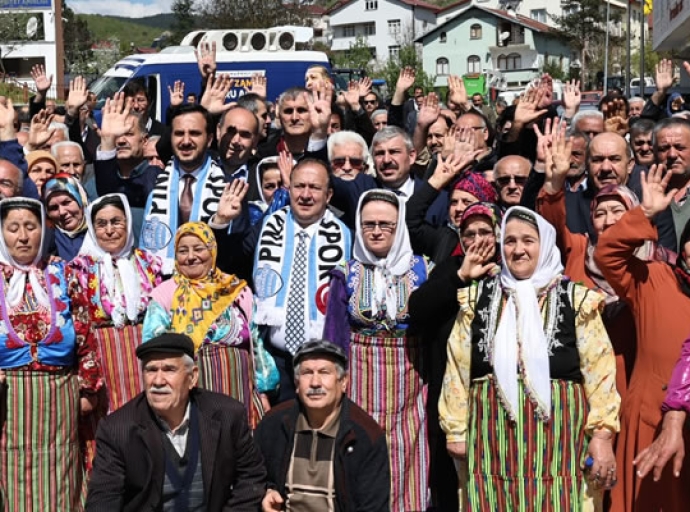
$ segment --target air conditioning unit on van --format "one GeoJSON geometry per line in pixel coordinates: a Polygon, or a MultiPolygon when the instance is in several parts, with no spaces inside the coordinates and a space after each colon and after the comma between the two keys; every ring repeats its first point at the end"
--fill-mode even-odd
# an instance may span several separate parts
{"type": "Polygon", "coordinates": [[[269,34],[270,43],[269,50],[274,51],[295,51],[296,40],[295,35],[292,31],[285,31],[281,30],[279,31],[271,31],[269,34]]]}
{"type": "Polygon", "coordinates": [[[200,30],[202,31],[195,31],[191,32],[184,37],[181,42],[179,46],[190,46],[197,47],[198,45],[206,35],[207,31],[200,30]]]}

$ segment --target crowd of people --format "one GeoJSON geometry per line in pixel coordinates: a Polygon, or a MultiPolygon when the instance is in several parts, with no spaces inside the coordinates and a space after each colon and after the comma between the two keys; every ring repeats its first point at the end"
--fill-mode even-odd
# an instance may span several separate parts
{"type": "Polygon", "coordinates": [[[562,100],[554,103],[552,77],[543,74],[511,105],[467,94],[462,78],[450,75],[445,98],[415,86],[415,71],[403,68],[387,102],[363,78],[336,93],[327,69],[316,65],[273,103],[266,98],[266,79],[255,75],[251,91],[232,104],[225,101],[233,82],[216,71],[214,46],[202,45],[197,50],[202,95],[185,95],[182,81],[170,88],[171,107],[162,120],[152,119],[146,87],[134,80],[104,103],[100,124],[91,116],[96,100],[81,77],[71,80],[63,112],[45,95],[52,82],[40,65],[31,70],[37,93],[22,109],[0,97],[0,379],[1,383],[0,496],[5,510],[261,510],[389,512],[538,510],[635,512],[682,511],[690,499],[690,469],[683,465],[690,397],[690,159],[690,121],[673,93],[674,64],[665,59],[656,66],[656,93],[647,100],[608,90],[597,110],[581,110],[579,82],[565,83],[562,100]]]}

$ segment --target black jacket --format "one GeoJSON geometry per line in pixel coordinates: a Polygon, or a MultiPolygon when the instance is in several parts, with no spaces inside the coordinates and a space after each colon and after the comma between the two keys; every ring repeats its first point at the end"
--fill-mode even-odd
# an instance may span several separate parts
{"type": "MultiPolygon", "coordinates": [[[[336,439],[334,470],[336,501],[336,511],[341,512],[390,512],[390,469],[387,445],[384,433],[379,426],[368,414],[346,397],[343,397],[339,429],[336,439]]],[[[263,455],[268,475],[269,488],[275,488],[285,499],[286,493],[286,480],[293,449],[295,429],[301,406],[297,400],[284,402],[269,412],[263,419],[256,430],[254,438],[263,455]]]]}
{"type": "MultiPolygon", "coordinates": [[[[86,504],[86,511],[129,511],[133,512],[161,510],[160,501],[162,497],[165,468],[165,459],[162,432],[155,420],[143,392],[114,413],[100,421],[96,439],[97,451],[86,504]]],[[[228,511],[240,511],[253,512],[259,509],[266,487],[266,474],[260,454],[252,441],[244,406],[228,396],[195,388],[190,395],[197,405],[202,469],[206,507],[209,512],[228,511]]]]}
{"type": "Polygon", "coordinates": [[[441,262],[450,256],[458,244],[459,240],[458,234],[447,224],[440,226],[434,226],[426,221],[427,212],[439,195],[439,191],[432,187],[429,183],[424,181],[406,203],[406,221],[414,254],[423,254],[436,263],[441,262]]]}

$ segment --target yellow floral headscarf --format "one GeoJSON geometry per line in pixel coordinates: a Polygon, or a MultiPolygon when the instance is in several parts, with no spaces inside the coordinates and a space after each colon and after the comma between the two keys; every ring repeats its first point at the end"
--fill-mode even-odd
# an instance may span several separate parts
{"type": "Polygon", "coordinates": [[[177,252],[180,239],[184,236],[191,235],[195,236],[203,242],[211,253],[212,265],[209,274],[197,279],[191,279],[181,273],[176,262],[175,267],[174,280],[177,285],[172,301],[171,312],[172,320],[171,325],[174,332],[187,334],[194,341],[195,349],[199,349],[209,329],[213,323],[237,298],[247,283],[233,275],[223,273],[216,268],[217,245],[214,233],[207,224],[199,222],[190,222],[181,226],[176,233],[175,242],[175,251],[177,252]]]}

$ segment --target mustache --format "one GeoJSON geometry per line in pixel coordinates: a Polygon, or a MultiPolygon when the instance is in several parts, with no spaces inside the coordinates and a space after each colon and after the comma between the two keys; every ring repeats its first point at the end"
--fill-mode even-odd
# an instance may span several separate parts
{"type": "Polygon", "coordinates": [[[172,394],[172,388],[168,385],[161,387],[152,387],[149,391],[150,393],[164,395],[172,394]]]}
{"type": "Polygon", "coordinates": [[[306,395],[309,397],[312,396],[319,396],[326,395],[326,391],[322,388],[311,388],[307,391],[306,395]]]}

